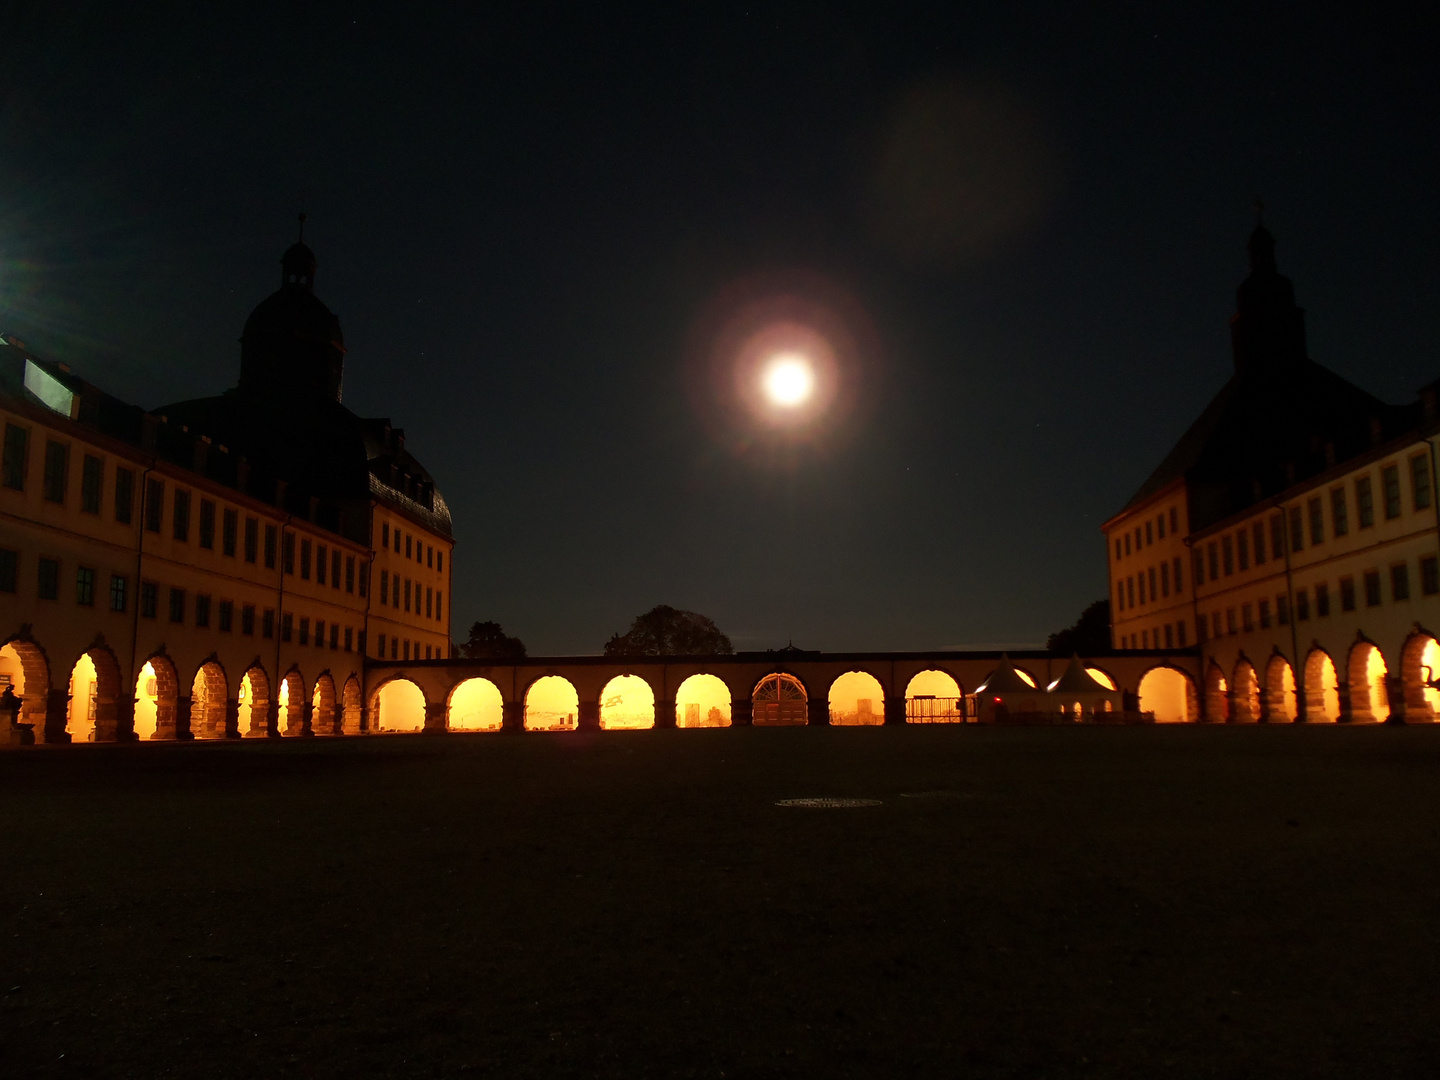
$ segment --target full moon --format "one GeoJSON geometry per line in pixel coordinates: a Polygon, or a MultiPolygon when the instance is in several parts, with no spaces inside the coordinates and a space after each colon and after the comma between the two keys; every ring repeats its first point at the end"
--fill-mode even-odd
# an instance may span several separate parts
{"type": "Polygon", "coordinates": [[[774,405],[785,408],[793,408],[803,404],[811,398],[815,385],[815,374],[809,361],[799,354],[781,354],[772,358],[766,366],[762,376],[762,385],[765,396],[774,405]]]}

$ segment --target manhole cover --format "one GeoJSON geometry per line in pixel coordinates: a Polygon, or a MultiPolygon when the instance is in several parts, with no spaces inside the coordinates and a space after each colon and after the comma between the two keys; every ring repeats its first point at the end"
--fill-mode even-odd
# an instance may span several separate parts
{"type": "Polygon", "coordinates": [[[775,805],[779,806],[813,808],[843,808],[877,806],[882,804],[881,800],[858,798],[840,798],[821,797],[817,798],[803,798],[780,800],[775,805]]]}

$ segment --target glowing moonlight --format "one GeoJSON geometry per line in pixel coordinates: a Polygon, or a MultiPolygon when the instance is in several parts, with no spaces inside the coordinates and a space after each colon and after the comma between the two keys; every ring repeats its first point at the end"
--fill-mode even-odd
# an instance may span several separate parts
{"type": "Polygon", "coordinates": [[[765,396],[773,405],[784,408],[793,408],[803,404],[811,398],[815,387],[815,373],[809,361],[804,357],[797,354],[782,354],[772,358],[765,368],[762,377],[762,386],[765,396]]]}

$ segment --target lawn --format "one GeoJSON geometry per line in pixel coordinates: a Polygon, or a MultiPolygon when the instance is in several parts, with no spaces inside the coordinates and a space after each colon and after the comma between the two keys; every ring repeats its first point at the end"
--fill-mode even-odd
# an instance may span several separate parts
{"type": "Polygon", "coordinates": [[[411,736],[201,745],[41,747],[0,754],[0,894],[7,940],[0,952],[0,1071],[10,1076],[335,1077],[489,1075],[504,1077],[1436,1076],[1440,1057],[1440,727],[1300,727],[750,729],[569,734],[411,736]],[[827,809],[775,805],[781,799],[823,796],[877,799],[881,805],[827,809]]]}

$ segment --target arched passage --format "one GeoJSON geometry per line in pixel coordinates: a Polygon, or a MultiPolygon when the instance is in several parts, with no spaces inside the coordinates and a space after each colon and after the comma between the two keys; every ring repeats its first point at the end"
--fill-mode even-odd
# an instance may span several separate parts
{"type": "Polygon", "coordinates": [[[1228,684],[1219,666],[1212,661],[1206,670],[1206,717],[1211,723],[1228,722],[1231,716],[1228,684]]]}
{"type": "Polygon", "coordinates": [[[539,678],[528,688],[524,701],[524,728],[534,731],[575,731],[579,700],[575,688],[568,680],[560,676],[551,675],[539,678]]]}
{"type": "Polygon", "coordinates": [[[949,673],[932,669],[919,672],[907,683],[906,692],[906,723],[946,723],[961,722],[965,719],[963,693],[957,681],[949,673]]]}
{"type": "Polygon", "coordinates": [[[808,697],[803,684],[794,676],[782,673],[775,673],[762,678],[752,693],[753,713],[752,723],[757,726],[798,726],[808,723],[807,708],[808,697]]]}
{"type": "Polygon", "coordinates": [[[67,711],[66,731],[70,736],[72,743],[93,742],[95,734],[95,715],[98,702],[98,691],[96,666],[88,654],[82,654],[72,669],[69,684],[69,701],[67,711]]]}
{"type": "Polygon", "coordinates": [[[1292,667],[1284,656],[1275,653],[1266,666],[1264,697],[1264,719],[1269,723],[1280,723],[1293,722],[1297,717],[1297,703],[1296,684],[1292,667]]]}
{"type": "Polygon", "coordinates": [[[227,736],[225,712],[228,695],[227,680],[224,671],[216,661],[208,661],[197,670],[192,686],[189,722],[191,736],[198,740],[223,739],[227,736]]]}
{"type": "Polygon", "coordinates": [[[48,664],[44,654],[38,646],[30,641],[15,639],[0,647],[0,694],[7,682],[22,702],[18,722],[32,725],[33,733],[37,742],[43,741],[45,721],[50,683],[48,664]]]}
{"type": "Polygon", "coordinates": [[[728,727],[731,723],[731,696],[729,688],[720,678],[711,674],[695,674],[684,680],[676,693],[676,723],[679,728],[728,727]]]}
{"type": "Polygon", "coordinates": [[[174,666],[167,657],[159,654],[150,657],[142,667],[136,684],[135,732],[138,739],[168,740],[176,738],[176,721],[178,706],[178,678],[174,666]]]}
{"type": "Polygon", "coordinates": [[[611,678],[600,694],[600,725],[603,730],[652,728],[655,723],[655,702],[654,693],[647,681],[639,676],[627,674],[611,678]]]}
{"type": "Polygon", "coordinates": [[[884,692],[879,680],[868,672],[852,671],[841,675],[832,682],[828,697],[828,704],[831,724],[843,726],[863,726],[884,724],[884,692]]]}
{"type": "Polygon", "coordinates": [[[1174,668],[1161,666],[1151,669],[1141,678],[1138,689],[1139,708],[1141,712],[1153,713],[1157,723],[1172,723],[1195,722],[1199,717],[1198,698],[1193,681],[1188,675],[1174,668]]]}
{"type": "Polygon", "coordinates": [[[383,683],[375,695],[372,706],[372,716],[376,731],[383,732],[418,732],[424,729],[426,703],[423,693],[417,685],[407,679],[396,678],[383,683]]]}
{"type": "Polygon", "coordinates": [[[1247,660],[1242,659],[1237,662],[1233,674],[1233,690],[1231,700],[1233,722],[1240,723],[1257,723],[1260,718],[1260,697],[1258,677],[1252,664],[1247,660]]]}
{"type": "Polygon", "coordinates": [[[1408,638],[1402,650],[1401,663],[1401,680],[1407,721],[1435,720],[1440,713],[1440,689],[1433,688],[1432,683],[1440,682],[1440,647],[1435,638],[1427,633],[1417,631],[1408,638]]]}
{"type": "Polygon", "coordinates": [[[343,734],[352,735],[360,733],[362,724],[363,694],[359,680],[353,674],[344,685],[342,693],[342,709],[341,730],[343,734]]]}
{"type": "Polygon", "coordinates": [[[306,700],[305,688],[302,678],[297,670],[292,669],[281,680],[278,697],[277,732],[281,737],[298,737],[304,734],[304,707],[306,700]]]}
{"type": "Polygon", "coordinates": [[[1305,667],[1306,718],[1308,722],[1336,722],[1340,714],[1337,673],[1331,658],[1323,650],[1315,649],[1307,656],[1305,667]]]}
{"type": "Polygon", "coordinates": [[[1384,659],[1379,649],[1372,642],[1360,641],[1351,650],[1347,666],[1351,719],[1357,722],[1374,722],[1388,720],[1390,711],[1386,682],[1388,673],[1384,659]]]}
{"type": "Polygon", "coordinates": [[[503,697],[497,686],[488,679],[478,677],[465,680],[457,685],[451,693],[447,713],[447,728],[453,731],[501,731],[503,716],[503,697]]]}
{"type": "Polygon", "coordinates": [[[249,669],[242,677],[237,697],[238,707],[237,726],[243,737],[267,737],[269,729],[269,681],[263,669],[257,666],[249,669]]]}
{"type": "Polygon", "coordinates": [[[1102,669],[1095,667],[1086,667],[1085,670],[1087,674],[1105,688],[1114,691],[1118,689],[1117,684],[1112,676],[1107,672],[1102,669]]]}
{"type": "Polygon", "coordinates": [[[321,674],[317,679],[312,695],[312,709],[311,730],[316,735],[330,736],[338,734],[338,720],[335,684],[329,672],[321,674]]]}

